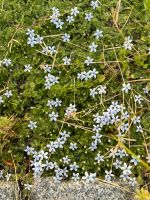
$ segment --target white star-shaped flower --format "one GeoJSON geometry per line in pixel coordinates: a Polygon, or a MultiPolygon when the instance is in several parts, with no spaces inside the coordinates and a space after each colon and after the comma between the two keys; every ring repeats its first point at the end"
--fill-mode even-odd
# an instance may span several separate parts
{"type": "Polygon", "coordinates": [[[89,45],[90,52],[96,52],[97,50],[96,49],[98,45],[96,45],[93,41],[91,45],[89,45]]]}
{"type": "Polygon", "coordinates": [[[89,21],[91,21],[91,20],[93,17],[92,13],[86,13],[85,15],[85,19],[89,21]]]}

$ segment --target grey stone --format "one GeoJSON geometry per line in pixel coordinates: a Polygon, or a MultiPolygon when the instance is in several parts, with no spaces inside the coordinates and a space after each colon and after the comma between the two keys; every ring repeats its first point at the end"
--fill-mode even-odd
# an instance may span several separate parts
{"type": "MultiPolygon", "coordinates": [[[[134,200],[133,195],[132,197],[132,192],[124,185],[121,187],[117,186],[117,184],[111,184],[100,182],[100,181],[93,184],[87,184],[81,181],[76,182],[70,181],[64,181],[60,184],[53,182],[55,181],[51,178],[43,178],[41,179],[35,180],[32,191],[31,192],[29,198],[29,200],[134,200]]],[[[15,183],[13,182],[0,181],[0,200],[16,200],[20,199],[17,192],[17,188],[15,183]]]]}
{"type": "Polygon", "coordinates": [[[81,182],[64,181],[60,184],[54,182],[52,178],[44,178],[46,179],[42,179],[36,180],[34,185],[29,199],[32,200],[134,200],[134,199],[131,194],[132,194],[130,190],[125,187],[119,187],[111,184],[100,182],[100,181],[93,184],[87,184],[80,181],[81,182]]]}
{"type": "Polygon", "coordinates": [[[16,187],[14,182],[12,182],[0,181],[0,200],[15,200],[16,198],[15,199],[16,195],[16,187]]]}

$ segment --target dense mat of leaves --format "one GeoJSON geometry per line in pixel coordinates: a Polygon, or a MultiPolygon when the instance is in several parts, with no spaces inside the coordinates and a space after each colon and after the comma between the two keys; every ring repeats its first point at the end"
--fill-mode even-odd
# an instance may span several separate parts
{"type": "Polygon", "coordinates": [[[59,181],[68,177],[78,181],[80,176],[88,182],[95,180],[95,177],[104,177],[108,181],[115,177],[119,177],[133,186],[138,182],[141,184],[142,171],[149,172],[150,152],[149,147],[150,141],[149,132],[150,108],[149,104],[150,76],[150,34],[149,29],[150,23],[145,11],[144,3],[138,0],[129,1],[125,0],[119,1],[113,0],[106,3],[106,0],[94,1],[56,1],[9,1],[5,0],[1,5],[0,24],[2,30],[0,34],[1,39],[0,70],[0,108],[1,120],[0,128],[1,152],[0,161],[3,169],[0,176],[9,178],[9,173],[16,169],[18,174],[24,179],[33,172],[35,177],[42,175],[55,175],[54,180],[59,181]]]}

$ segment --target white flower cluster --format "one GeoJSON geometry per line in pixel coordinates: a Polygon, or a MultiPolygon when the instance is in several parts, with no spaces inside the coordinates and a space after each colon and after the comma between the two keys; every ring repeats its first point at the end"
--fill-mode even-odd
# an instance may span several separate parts
{"type": "Polygon", "coordinates": [[[31,166],[34,172],[34,177],[41,176],[41,173],[42,175],[44,169],[46,166],[46,164],[43,164],[42,161],[46,159],[48,159],[48,152],[45,152],[42,150],[38,152],[36,151],[31,147],[26,146],[28,147],[25,149],[25,151],[28,155],[32,155],[34,159],[35,160],[31,160],[31,166]]]}
{"type": "Polygon", "coordinates": [[[100,1],[96,0],[95,1],[91,1],[91,5],[90,3],[91,6],[94,10],[99,7],[99,4],[101,4],[100,1]]]}
{"type": "Polygon", "coordinates": [[[97,29],[95,33],[94,34],[95,38],[98,39],[103,37],[103,31],[98,29],[97,29]]]}
{"type": "MultiPolygon", "coordinates": [[[[49,154],[50,152],[50,154],[54,153],[57,149],[62,149],[65,143],[70,136],[70,133],[66,131],[62,131],[64,132],[60,132],[59,137],[53,142],[51,141],[46,147],[48,148],[49,153],[41,149],[39,152],[35,151],[34,148],[27,146],[25,150],[24,150],[27,154],[28,155],[33,155],[31,156],[35,159],[33,160],[31,160],[31,166],[34,172],[34,176],[36,177],[39,176],[43,173],[44,169],[47,170],[51,169],[50,170],[54,169],[54,170],[56,174],[55,178],[58,182],[59,181],[63,178],[64,174],[64,171],[61,171],[65,169],[66,171],[65,175],[67,175],[67,168],[61,169],[58,167],[56,162],[49,162],[49,154]]],[[[74,163],[71,165],[70,166],[70,170],[73,171],[73,170],[75,171],[80,167],[74,163]]],[[[66,157],[67,158],[63,158],[63,161],[68,164],[71,160],[66,157]]]]}
{"type": "Polygon", "coordinates": [[[127,166],[127,165],[125,162],[124,165],[120,168],[124,171],[123,172],[121,176],[121,177],[125,182],[128,178],[129,179],[130,176],[128,176],[132,174],[131,170],[132,166],[127,166]]]}
{"type": "Polygon", "coordinates": [[[32,47],[34,47],[35,44],[42,44],[43,42],[43,37],[39,36],[41,35],[36,35],[33,29],[28,29],[26,34],[28,35],[28,39],[27,44],[31,46],[32,47]]]}
{"type": "Polygon", "coordinates": [[[93,59],[88,56],[86,60],[83,62],[88,66],[93,63],[93,59]]]}
{"type": "Polygon", "coordinates": [[[149,93],[149,88],[146,86],[147,87],[143,88],[144,93],[147,94],[149,93]]]}
{"type": "Polygon", "coordinates": [[[64,64],[65,65],[70,65],[71,59],[72,58],[68,58],[67,56],[63,58],[64,64]]]}
{"type": "Polygon", "coordinates": [[[55,149],[62,148],[63,148],[63,146],[67,140],[67,138],[71,137],[70,136],[70,133],[66,131],[62,131],[64,132],[60,132],[60,137],[57,138],[55,142],[49,142],[51,143],[47,145],[48,148],[50,153],[53,153],[57,150],[55,149]]]}
{"type": "Polygon", "coordinates": [[[53,106],[56,107],[56,108],[61,106],[62,102],[62,101],[57,98],[54,100],[48,100],[47,105],[51,110],[53,107],[53,106]]]}
{"type": "Polygon", "coordinates": [[[101,161],[102,163],[104,160],[104,156],[100,155],[100,154],[99,152],[95,158],[95,160],[96,160],[99,165],[101,161]]]}
{"type": "Polygon", "coordinates": [[[53,7],[52,10],[52,15],[50,17],[51,20],[50,21],[55,25],[57,29],[62,29],[62,27],[64,23],[65,22],[61,21],[62,20],[58,18],[61,16],[60,12],[58,8],[53,7]]]}
{"type": "MultiPolygon", "coordinates": [[[[74,173],[79,169],[79,165],[75,162],[73,162],[72,164],[68,164],[72,161],[67,157],[69,156],[63,157],[61,161],[65,164],[69,166],[61,168],[60,168],[56,162],[49,162],[48,152],[41,150],[38,152],[35,151],[34,148],[27,146],[25,150],[26,153],[33,156],[34,160],[31,160],[31,165],[32,169],[34,172],[34,177],[38,177],[41,176],[44,170],[54,170],[55,174],[54,178],[54,181],[59,183],[64,177],[68,177],[68,171],[73,172],[72,178],[71,179],[75,181],[77,181],[80,179],[79,174],[80,173],[74,173]]],[[[70,137],[70,133],[68,133],[65,131],[64,131],[60,133],[60,137],[57,138],[55,142],[49,142],[51,143],[47,145],[47,147],[49,150],[50,154],[54,153],[58,148],[63,148],[63,146],[65,143],[68,137],[70,137]]],[[[93,183],[96,179],[96,173],[91,173],[85,172],[85,175],[81,179],[87,183],[93,183]]],[[[28,191],[29,190],[32,188],[32,185],[26,184],[25,183],[25,187],[28,191]]]]}
{"type": "Polygon", "coordinates": [[[85,172],[85,176],[82,177],[82,181],[83,180],[87,183],[94,183],[96,179],[96,173],[91,173],[85,172]]]}
{"type": "Polygon", "coordinates": [[[125,37],[125,41],[123,45],[126,50],[128,49],[131,50],[133,45],[132,42],[132,40],[129,35],[126,39],[125,37]]]}
{"type": "Polygon", "coordinates": [[[55,173],[55,174],[54,178],[53,176],[54,182],[59,183],[60,183],[60,182],[64,177],[68,177],[68,173],[67,175],[68,172],[67,167],[65,167],[62,169],[58,167],[56,167],[55,171],[54,169],[55,173]]]}
{"type": "Polygon", "coordinates": [[[103,112],[103,115],[100,116],[98,113],[94,115],[94,122],[96,123],[94,126],[93,130],[100,131],[103,127],[107,125],[107,126],[111,126],[113,125],[117,126],[118,136],[123,136],[123,134],[127,134],[126,133],[129,129],[130,126],[129,125],[128,119],[131,118],[131,125],[132,123],[137,126],[135,127],[137,128],[136,131],[138,132],[142,132],[142,128],[140,124],[140,117],[133,116],[129,116],[128,112],[126,111],[124,106],[123,105],[118,103],[119,102],[112,102],[112,104],[107,108],[106,112],[103,112]]]}
{"type": "Polygon", "coordinates": [[[45,84],[45,89],[50,89],[51,87],[52,86],[60,82],[58,81],[59,77],[55,77],[55,76],[49,73],[45,76],[45,82],[44,86],[45,84]]]}
{"type": "MultiPolygon", "coordinates": [[[[12,95],[13,97],[12,91],[13,90],[6,90],[6,91],[3,95],[7,97],[9,99],[12,95]]],[[[4,101],[3,96],[0,96],[0,105],[4,103],[4,101]]]]}
{"type": "Polygon", "coordinates": [[[106,94],[106,86],[100,85],[98,87],[91,89],[90,90],[90,96],[94,97],[99,94],[99,95],[106,94]]]}
{"type": "MultiPolygon", "coordinates": [[[[129,90],[131,90],[131,84],[129,83],[125,84],[127,83],[123,83],[122,88],[122,90],[124,93],[128,93],[129,90]]],[[[134,95],[134,101],[141,105],[142,104],[142,100],[143,100],[142,96],[140,94],[138,95],[134,95]]],[[[144,93],[147,94],[148,94],[148,88],[146,87],[147,88],[143,88],[144,93]]]]}
{"type": "Polygon", "coordinates": [[[30,64],[23,66],[25,67],[24,72],[30,72],[32,68],[30,64]]]}
{"type": "Polygon", "coordinates": [[[143,100],[142,96],[139,94],[140,95],[135,95],[135,102],[136,102],[141,105],[142,104],[142,100],[143,100]]]}
{"type": "Polygon", "coordinates": [[[57,121],[58,116],[58,112],[54,112],[53,110],[53,112],[49,114],[50,120],[51,121],[55,121],[53,122],[57,121]]]}
{"type": "Polygon", "coordinates": [[[70,145],[69,149],[72,149],[70,150],[75,151],[78,147],[77,148],[77,143],[70,143],[70,145]]]}
{"type": "Polygon", "coordinates": [[[9,181],[11,176],[12,176],[12,174],[7,172],[8,173],[4,173],[4,170],[0,170],[0,179],[5,179],[3,180],[9,181]]]}
{"type": "Polygon", "coordinates": [[[112,170],[109,171],[105,170],[105,179],[108,183],[109,182],[113,179],[111,178],[114,177],[114,173],[113,175],[112,170]]]}
{"type": "Polygon", "coordinates": [[[65,116],[69,118],[70,117],[77,111],[75,103],[74,105],[72,104],[71,103],[67,109],[66,108],[65,116]]]}
{"type": "Polygon", "coordinates": [[[93,14],[91,13],[86,13],[85,16],[85,20],[90,21],[91,21],[92,17],[93,19],[93,14]]]}
{"type": "Polygon", "coordinates": [[[56,47],[54,46],[44,46],[46,47],[42,47],[42,53],[46,55],[50,55],[48,54],[52,55],[57,53],[56,47]]]}
{"type": "Polygon", "coordinates": [[[62,36],[63,41],[65,42],[69,42],[70,40],[70,35],[66,33],[62,36]]]}
{"type": "Polygon", "coordinates": [[[8,98],[10,98],[12,95],[12,90],[5,90],[7,91],[3,94],[8,98]]]}
{"type": "MultiPolygon", "coordinates": [[[[6,90],[6,91],[3,95],[7,97],[9,99],[13,94],[12,95],[12,90],[6,90]]],[[[0,96],[0,105],[4,103],[4,101],[3,96],[0,96]]]]}
{"type": "Polygon", "coordinates": [[[69,24],[75,21],[74,17],[76,17],[79,13],[79,11],[77,7],[75,7],[71,9],[71,15],[67,16],[67,19],[66,20],[69,24]]]}
{"type": "Polygon", "coordinates": [[[129,90],[131,90],[131,84],[129,83],[127,84],[123,83],[122,87],[122,91],[126,93],[128,93],[129,90]]]}
{"type": "MultiPolygon", "coordinates": [[[[125,151],[124,149],[118,149],[116,153],[111,154],[110,156],[112,156],[116,159],[113,161],[113,165],[117,171],[117,169],[121,170],[121,173],[120,178],[124,181],[128,182],[130,185],[134,187],[134,186],[138,184],[137,183],[136,179],[133,175],[131,170],[132,168],[133,167],[129,165],[129,167],[125,162],[123,163],[121,159],[126,156],[127,157],[129,156],[125,151]]],[[[110,181],[111,181],[114,176],[113,171],[111,170],[109,171],[105,170],[105,180],[109,182],[110,181]]],[[[130,162],[133,163],[134,166],[136,166],[138,162],[137,159],[133,158],[132,158],[130,162]]],[[[138,157],[139,159],[139,156],[138,157]]]]}
{"type": "Polygon", "coordinates": [[[4,58],[6,59],[3,59],[2,63],[7,67],[11,65],[12,64],[11,59],[10,59],[4,58]]]}
{"type": "Polygon", "coordinates": [[[98,73],[98,71],[96,71],[95,67],[93,70],[89,70],[88,72],[85,71],[77,74],[77,78],[82,81],[85,80],[86,81],[92,78],[96,78],[96,77],[98,73]]]}
{"type": "Polygon", "coordinates": [[[97,135],[92,136],[92,140],[93,139],[95,140],[92,142],[90,147],[89,148],[91,151],[95,151],[97,149],[97,145],[101,143],[101,137],[103,136],[98,133],[95,134],[97,135]]]}
{"type": "Polygon", "coordinates": [[[103,112],[103,115],[100,116],[98,113],[94,115],[92,116],[94,116],[94,120],[97,125],[98,123],[101,129],[104,125],[109,125],[115,123],[117,118],[116,119],[116,115],[120,112],[121,108],[121,106],[117,103],[119,102],[112,102],[112,103],[109,107],[106,112],[103,112]]]}
{"type": "Polygon", "coordinates": [[[43,67],[45,73],[50,73],[52,69],[52,66],[51,68],[48,64],[43,67]]]}
{"type": "MultiPolygon", "coordinates": [[[[5,96],[9,99],[13,94],[12,95],[12,90],[6,90],[5,94],[4,92],[4,96],[5,96]]],[[[4,101],[3,96],[0,96],[0,105],[4,103],[4,101]]]]}
{"type": "MultiPolygon", "coordinates": [[[[71,159],[67,155],[60,160],[63,164],[68,165],[62,168],[59,167],[56,162],[49,162],[49,154],[55,153],[57,149],[62,149],[64,146],[67,140],[70,136],[70,132],[64,131],[59,133],[59,135],[55,141],[51,141],[47,146],[49,153],[45,151],[41,150],[37,153],[32,147],[28,147],[24,150],[28,155],[32,155],[34,159],[31,163],[32,168],[34,172],[34,176],[41,176],[44,170],[54,170],[55,174],[54,181],[59,182],[65,177],[68,177],[68,171],[73,172],[71,179],[77,181],[80,179],[78,171],[79,165],[75,162],[72,163],[71,159]]],[[[128,120],[130,117],[126,110],[125,112],[125,107],[117,102],[113,102],[109,107],[106,112],[103,112],[103,115],[100,116],[99,114],[94,115],[94,120],[96,124],[93,130],[95,129],[96,134],[92,136],[94,140],[89,148],[92,151],[96,151],[98,143],[99,144],[103,142],[101,140],[102,136],[99,132],[105,125],[111,125],[120,123],[123,119],[123,124],[125,123],[124,120],[128,120]]],[[[129,156],[124,149],[117,148],[119,149],[116,151],[111,151],[110,157],[113,157],[113,165],[115,169],[121,170],[121,174],[120,177],[123,181],[127,181],[131,186],[135,186],[137,184],[136,179],[133,175],[131,170],[132,166],[126,164],[122,159],[129,156]]],[[[81,179],[87,183],[93,183],[96,179],[96,173],[91,173],[85,172],[85,176],[81,179]]],[[[113,171],[105,170],[105,181],[111,181],[114,176],[113,171]]],[[[99,164],[104,161],[105,157],[99,153],[98,153],[94,160],[99,164]]],[[[140,116],[134,116],[130,118],[134,125],[140,124],[140,116]]],[[[70,104],[69,108],[66,110],[70,114],[76,111],[75,105],[70,104]]],[[[75,151],[77,148],[77,143],[70,143],[69,149],[75,151]]],[[[139,161],[134,157],[130,161],[135,167],[139,161]]],[[[119,131],[123,133],[126,131],[126,127],[122,126],[118,126],[119,131]]],[[[32,128],[37,125],[32,122],[32,128]]],[[[140,158],[140,156],[137,157],[140,158]]]]}
{"type": "Polygon", "coordinates": [[[96,45],[93,41],[91,45],[89,45],[90,52],[96,52],[97,50],[98,45],[96,45]]]}
{"type": "Polygon", "coordinates": [[[37,122],[34,122],[30,120],[28,125],[28,129],[29,127],[32,131],[34,128],[37,128],[37,122]]]}

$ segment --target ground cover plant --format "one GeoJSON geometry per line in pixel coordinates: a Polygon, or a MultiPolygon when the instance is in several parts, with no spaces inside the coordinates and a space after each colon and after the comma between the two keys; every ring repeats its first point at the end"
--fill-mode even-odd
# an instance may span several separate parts
{"type": "Polygon", "coordinates": [[[74,1],[46,1],[40,2],[36,1],[1,1],[1,28],[0,83],[0,139],[1,143],[0,150],[0,155],[1,170],[0,177],[8,180],[14,177],[23,182],[26,189],[30,190],[32,186],[29,181],[30,177],[49,176],[54,176],[54,181],[60,182],[65,179],[80,180],[93,183],[96,179],[104,179],[109,182],[119,178],[133,187],[139,184],[143,185],[149,180],[150,160],[150,128],[149,124],[150,116],[150,97],[149,93],[150,87],[150,35],[149,30],[150,26],[148,10],[148,2],[120,0],[107,2],[103,0],[99,1],[94,0],[74,1]]]}

